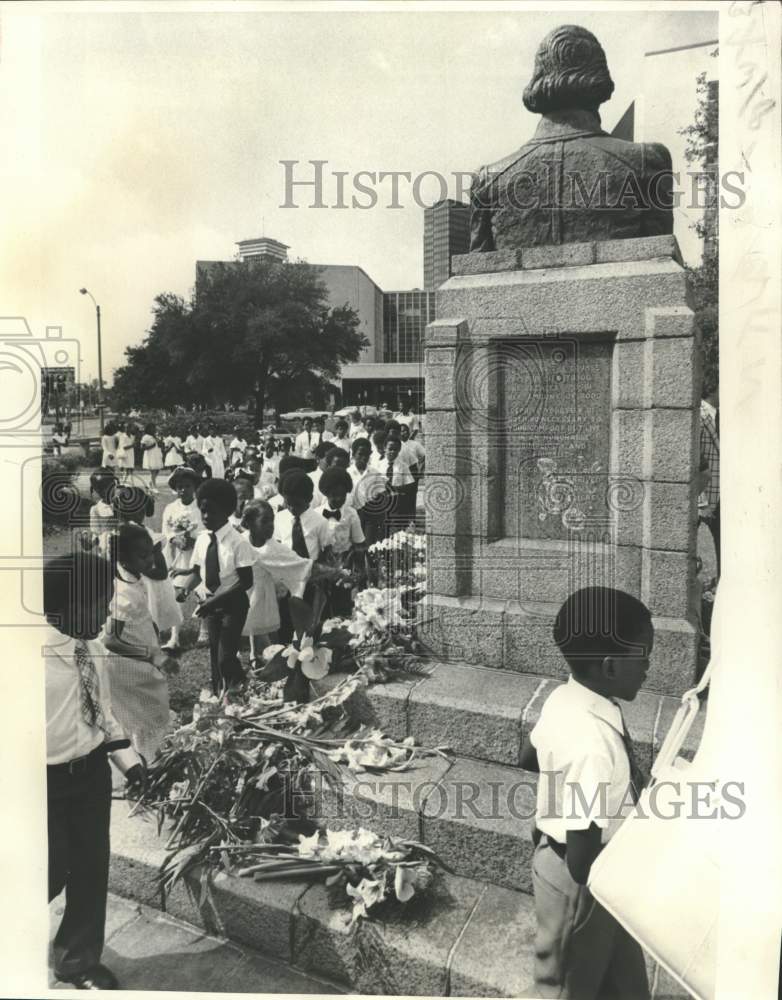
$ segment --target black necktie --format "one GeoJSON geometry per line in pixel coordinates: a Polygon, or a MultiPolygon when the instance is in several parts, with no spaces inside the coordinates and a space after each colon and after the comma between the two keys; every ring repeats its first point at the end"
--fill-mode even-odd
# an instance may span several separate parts
{"type": "Polygon", "coordinates": [[[630,770],[630,785],[633,802],[637,803],[642,789],[644,788],[647,782],[647,777],[638,764],[635,755],[632,738],[631,738],[626,725],[620,705],[616,702],[613,702],[619,710],[622,723],[622,738],[628,758],[630,770]]]}
{"type": "Polygon", "coordinates": [[[389,487],[393,487],[393,471],[394,465],[392,461],[388,459],[387,476],[387,482],[389,487]]]}
{"type": "Polygon", "coordinates": [[[213,594],[218,590],[220,583],[220,572],[217,537],[215,532],[210,532],[210,541],[206,551],[205,562],[205,584],[208,591],[213,594]]]}
{"type": "Polygon", "coordinates": [[[324,518],[329,519],[334,519],[337,521],[341,520],[341,510],[333,510],[326,508],[322,511],[324,518]]]}
{"type": "Polygon", "coordinates": [[[307,547],[301,522],[299,515],[294,515],[294,521],[291,536],[292,549],[298,555],[304,558],[309,558],[309,552],[307,547]]]}

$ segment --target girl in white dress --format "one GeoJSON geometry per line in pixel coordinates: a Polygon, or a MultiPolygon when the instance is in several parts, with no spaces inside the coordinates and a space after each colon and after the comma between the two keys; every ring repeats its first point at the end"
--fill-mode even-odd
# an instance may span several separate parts
{"type": "Polygon", "coordinates": [[[133,469],[134,465],[133,437],[127,433],[125,424],[121,421],[117,426],[115,458],[115,466],[119,473],[121,481],[125,481],[128,475],[128,471],[133,469]]]}
{"type": "Polygon", "coordinates": [[[249,637],[251,666],[255,664],[258,652],[273,641],[280,624],[278,597],[288,594],[301,599],[312,570],[312,560],[300,557],[288,547],[274,540],[272,536],[274,529],[274,511],[265,500],[251,500],[245,506],[241,524],[248,532],[257,557],[253,565],[253,587],[249,594],[250,606],[242,634],[249,637]]]}
{"type": "Polygon", "coordinates": [[[247,442],[239,427],[234,427],[234,436],[229,445],[229,463],[232,468],[243,465],[244,456],[248,446],[247,442]]]}
{"type": "Polygon", "coordinates": [[[199,454],[203,454],[203,438],[200,432],[198,425],[192,425],[189,429],[185,444],[185,449],[188,454],[194,452],[199,454]]]}
{"type": "MultiPolygon", "coordinates": [[[[169,578],[176,570],[190,570],[195,538],[204,530],[200,513],[195,497],[195,492],[202,480],[197,472],[186,466],[181,466],[174,471],[168,480],[168,486],[176,495],[176,499],[167,505],[163,512],[161,528],[164,541],[163,553],[169,572],[169,578]]],[[[169,640],[161,648],[173,651],[179,649],[179,625],[175,624],[172,628],[169,640]]],[[[208,641],[207,625],[205,619],[199,619],[200,623],[199,646],[208,641]]]]}
{"type": "Polygon", "coordinates": [[[117,445],[116,430],[112,423],[108,423],[105,427],[101,440],[102,455],[101,466],[105,468],[114,468],[116,463],[116,449],[117,445]]]}
{"type": "Polygon", "coordinates": [[[109,537],[116,524],[114,512],[111,501],[117,482],[115,475],[107,469],[102,468],[93,472],[90,477],[90,491],[95,500],[90,510],[89,517],[89,531],[88,536],[84,543],[84,548],[88,550],[97,548],[100,557],[107,558],[109,537]]]}
{"type": "Polygon", "coordinates": [[[126,522],[111,539],[112,556],[116,561],[115,587],[107,621],[100,638],[109,653],[107,674],[109,678],[113,711],[137,751],[149,762],[153,759],[168,729],[170,714],[166,675],[178,672],[179,664],[159,649],[157,632],[147,602],[147,592],[144,584],[145,574],[155,570],[155,551],[151,540],[144,527],[126,522]]]}
{"type": "Polygon", "coordinates": [[[123,523],[135,523],[144,528],[153,543],[154,557],[154,572],[145,572],[143,581],[147,592],[149,609],[154,622],[159,631],[166,631],[181,624],[183,619],[181,606],[176,600],[173,584],[169,578],[167,565],[162,552],[164,537],[152,531],[144,525],[144,520],[154,514],[154,500],[139,486],[122,486],[114,491],[112,504],[117,520],[123,523]]]}
{"type": "Polygon", "coordinates": [[[203,452],[207,462],[210,466],[213,478],[224,478],[225,472],[225,462],[227,455],[224,443],[222,437],[218,435],[214,425],[210,425],[209,430],[209,434],[203,439],[203,452]]]}
{"type": "Polygon", "coordinates": [[[169,469],[174,469],[184,464],[184,445],[180,436],[169,434],[164,440],[164,446],[166,450],[164,460],[164,466],[169,469]]]}
{"type": "Polygon", "coordinates": [[[160,471],[163,467],[163,458],[161,449],[157,439],[156,428],[154,424],[147,424],[140,442],[143,452],[142,467],[150,472],[151,486],[152,492],[157,493],[157,478],[160,471]]]}

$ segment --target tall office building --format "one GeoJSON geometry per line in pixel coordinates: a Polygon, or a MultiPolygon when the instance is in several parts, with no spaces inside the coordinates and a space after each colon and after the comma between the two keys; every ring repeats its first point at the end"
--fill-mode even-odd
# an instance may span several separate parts
{"type": "Polygon", "coordinates": [[[470,232],[470,209],[468,205],[451,199],[446,199],[424,209],[424,289],[433,291],[451,276],[451,255],[469,252],[470,232]]]}

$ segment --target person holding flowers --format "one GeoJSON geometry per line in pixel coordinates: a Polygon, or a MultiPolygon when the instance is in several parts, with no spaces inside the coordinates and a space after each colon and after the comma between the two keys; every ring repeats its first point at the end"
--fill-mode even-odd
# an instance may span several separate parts
{"type": "MultiPolygon", "coordinates": [[[[204,530],[199,509],[195,499],[195,491],[202,480],[196,471],[186,466],[179,466],[168,479],[168,486],[176,495],[176,499],[167,505],[163,512],[161,527],[164,540],[163,553],[170,576],[175,576],[181,570],[189,572],[196,537],[204,530]]],[[[179,648],[179,624],[173,624],[170,637],[162,648],[174,651],[179,648]]],[[[208,642],[208,637],[205,620],[201,620],[201,626],[197,644],[204,647],[208,642]]]]}

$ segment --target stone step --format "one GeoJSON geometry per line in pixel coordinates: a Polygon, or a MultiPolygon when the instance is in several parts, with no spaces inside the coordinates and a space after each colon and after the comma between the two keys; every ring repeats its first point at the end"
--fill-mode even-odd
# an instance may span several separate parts
{"type": "Polygon", "coordinates": [[[417,840],[432,848],[457,875],[477,879],[527,893],[531,892],[530,864],[533,848],[531,837],[535,811],[537,776],[513,767],[457,756],[446,759],[426,757],[407,770],[351,776],[337,792],[325,780],[318,780],[309,812],[313,819],[334,829],[361,827],[400,838],[417,840]]]}
{"type": "MultiPolygon", "coordinates": [[[[532,896],[472,878],[443,875],[415,912],[405,917],[363,921],[351,929],[345,911],[330,908],[324,885],[282,881],[262,883],[219,875],[208,893],[204,893],[197,870],[164,896],[154,880],[164,854],[154,823],[127,815],[127,809],[117,803],[112,818],[111,890],[135,902],[162,909],[169,915],[223,939],[250,948],[357,993],[394,995],[534,997],[533,980],[534,906],[532,896]]],[[[664,971],[647,958],[654,1000],[679,1000],[687,995],[664,971]]]]}
{"type": "MultiPolygon", "coordinates": [[[[356,703],[362,718],[392,736],[400,738],[411,736],[425,746],[449,746],[462,756],[513,767],[518,765],[521,747],[534,726],[547,697],[562,680],[457,662],[436,661],[428,667],[428,676],[415,676],[397,682],[373,685],[358,696],[356,703]]],[[[642,690],[633,702],[622,702],[622,709],[640,766],[648,771],[668,731],[681,700],[642,690]]],[[[695,720],[683,748],[683,755],[691,760],[700,741],[706,710],[704,705],[695,720]]],[[[332,685],[339,678],[326,679],[332,685]]]]}

